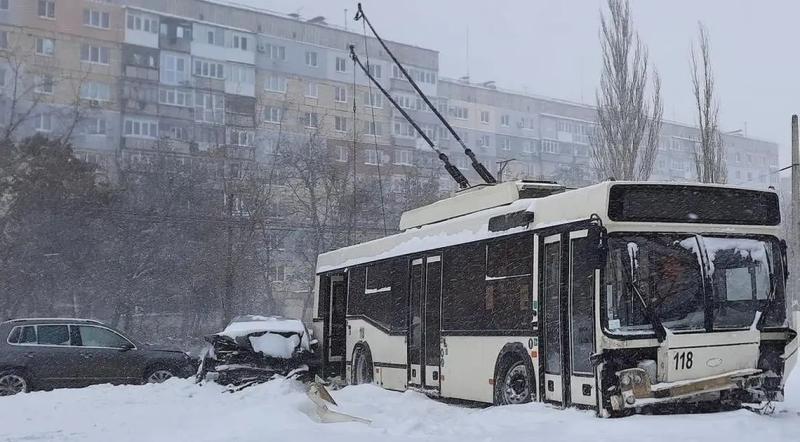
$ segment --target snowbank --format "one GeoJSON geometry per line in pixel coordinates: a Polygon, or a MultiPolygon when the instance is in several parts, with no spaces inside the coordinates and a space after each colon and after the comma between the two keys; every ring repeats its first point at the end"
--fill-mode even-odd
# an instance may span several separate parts
{"type": "Polygon", "coordinates": [[[589,411],[559,410],[540,404],[483,408],[468,408],[440,403],[415,392],[397,393],[366,385],[351,387],[333,393],[341,411],[372,420],[371,424],[350,423],[324,424],[316,422],[302,385],[291,381],[274,381],[231,394],[213,382],[199,387],[188,381],[174,379],[163,384],[125,387],[98,386],[81,389],[34,393],[0,398],[0,440],[111,441],[258,441],[331,442],[376,441],[385,442],[417,440],[450,442],[544,440],[551,441],[726,441],[796,441],[800,432],[800,377],[796,373],[787,386],[788,403],[778,404],[775,415],[761,416],[744,410],[704,415],[640,416],[621,419],[597,419],[589,411]]]}

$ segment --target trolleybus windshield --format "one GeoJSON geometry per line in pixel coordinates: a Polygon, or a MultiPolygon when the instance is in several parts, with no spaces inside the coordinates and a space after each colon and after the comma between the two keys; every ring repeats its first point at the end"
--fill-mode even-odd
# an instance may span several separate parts
{"type": "Polygon", "coordinates": [[[707,331],[710,327],[715,330],[748,328],[753,325],[759,311],[765,315],[764,326],[780,326],[783,321],[783,285],[782,270],[779,246],[776,241],[758,238],[728,238],[682,234],[613,235],[609,241],[609,257],[605,273],[606,328],[613,334],[653,334],[653,321],[649,319],[646,309],[650,308],[664,328],[674,331],[707,331]]]}

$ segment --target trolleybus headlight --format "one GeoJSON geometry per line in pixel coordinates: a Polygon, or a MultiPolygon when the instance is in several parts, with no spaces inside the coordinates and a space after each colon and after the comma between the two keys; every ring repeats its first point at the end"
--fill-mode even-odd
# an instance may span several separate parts
{"type": "Polygon", "coordinates": [[[624,386],[629,386],[631,383],[631,376],[627,374],[626,374],[622,376],[621,380],[621,384],[624,386]]]}

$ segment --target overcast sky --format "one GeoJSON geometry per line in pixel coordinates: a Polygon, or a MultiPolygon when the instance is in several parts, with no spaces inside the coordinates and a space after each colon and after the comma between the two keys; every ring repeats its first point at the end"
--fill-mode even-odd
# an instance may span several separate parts
{"type": "MultiPolygon", "coordinates": [[[[440,75],[457,78],[469,73],[473,82],[495,80],[500,87],[592,104],[600,73],[598,26],[602,0],[363,0],[364,10],[383,37],[440,51],[440,75]],[[467,60],[467,31],[469,35],[469,56],[467,60]]],[[[651,62],[661,74],[665,119],[693,124],[689,49],[697,34],[697,21],[703,21],[710,31],[712,58],[720,100],[720,122],[724,131],[746,129],[748,135],[777,142],[781,145],[781,166],[789,163],[790,115],[800,112],[800,63],[798,57],[797,21],[800,17],[800,0],[673,0],[655,1],[633,0],[631,5],[636,28],[649,49],[651,62]]],[[[283,13],[298,12],[306,19],[323,14],[331,24],[344,25],[346,8],[348,28],[360,30],[360,24],[352,22],[357,0],[236,0],[243,3],[283,13]]]]}

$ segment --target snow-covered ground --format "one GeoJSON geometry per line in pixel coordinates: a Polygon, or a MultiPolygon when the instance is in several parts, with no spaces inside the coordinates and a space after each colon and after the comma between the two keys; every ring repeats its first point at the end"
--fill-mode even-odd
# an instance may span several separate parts
{"type": "Polygon", "coordinates": [[[372,424],[352,423],[324,424],[311,419],[313,407],[300,384],[287,381],[275,381],[232,394],[213,384],[198,386],[186,380],[172,380],[160,385],[115,387],[103,385],[81,389],[41,392],[0,398],[0,441],[47,440],[70,441],[273,441],[312,442],[365,441],[387,442],[413,439],[431,441],[612,441],[727,442],[800,441],[800,374],[796,373],[787,388],[787,402],[777,405],[774,415],[762,416],[745,410],[702,415],[638,416],[620,419],[599,419],[584,411],[555,409],[541,404],[483,408],[469,408],[441,403],[414,392],[401,393],[386,391],[374,386],[353,386],[333,393],[341,411],[369,419],[372,424]]]}

